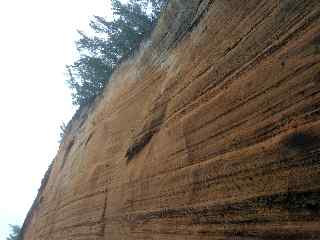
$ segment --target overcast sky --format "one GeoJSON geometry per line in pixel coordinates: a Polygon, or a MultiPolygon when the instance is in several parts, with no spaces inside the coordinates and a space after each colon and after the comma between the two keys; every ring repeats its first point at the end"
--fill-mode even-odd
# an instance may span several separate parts
{"type": "Polygon", "coordinates": [[[36,194],[45,171],[55,155],[58,147],[59,133],[59,126],[63,121],[67,123],[71,117],[74,110],[71,104],[70,92],[65,83],[64,66],[71,63],[76,53],[74,42],[77,37],[76,29],[88,29],[88,23],[91,15],[107,16],[110,12],[109,0],[53,0],[49,1],[37,0],[8,0],[0,2],[0,165],[0,240],[5,240],[8,235],[8,224],[22,224],[26,214],[30,207],[36,194]]]}

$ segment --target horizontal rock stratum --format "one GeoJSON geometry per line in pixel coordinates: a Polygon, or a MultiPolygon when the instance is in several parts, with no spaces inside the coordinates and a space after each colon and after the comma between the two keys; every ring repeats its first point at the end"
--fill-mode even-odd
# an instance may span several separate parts
{"type": "Polygon", "coordinates": [[[57,155],[45,176],[37,197],[25,220],[22,233],[22,240],[149,240],[154,239],[195,240],[320,239],[320,1],[314,0],[172,0],[163,14],[150,40],[130,59],[121,64],[113,75],[111,82],[104,92],[91,106],[80,109],[69,124],[65,137],[57,155]]]}

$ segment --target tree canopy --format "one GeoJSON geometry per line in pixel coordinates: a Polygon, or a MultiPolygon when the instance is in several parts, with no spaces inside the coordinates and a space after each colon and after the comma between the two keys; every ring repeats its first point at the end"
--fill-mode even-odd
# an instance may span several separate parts
{"type": "Polygon", "coordinates": [[[11,229],[11,235],[10,233],[9,237],[6,238],[6,240],[19,240],[19,236],[21,229],[21,227],[17,225],[10,225],[12,224],[9,225],[11,229]]]}
{"type": "Polygon", "coordinates": [[[67,83],[72,90],[73,104],[78,105],[84,105],[92,101],[96,96],[100,94],[107,83],[114,69],[120,61],[129,56],[134,50],[138,48],[141,42],[150,35],[156,23],[162,8],[167,0],[130,0],[123,4],[120,0],[111,0],[113,13],[113,20],[109,21],[101,16],[94,16],[90,23],[90,27],[95,33],[92,37],[81,31],[78,31],[80,38],[76,43],[77,49],[80,57],[71,65],[66,65],[67,73],[67,83]]]}

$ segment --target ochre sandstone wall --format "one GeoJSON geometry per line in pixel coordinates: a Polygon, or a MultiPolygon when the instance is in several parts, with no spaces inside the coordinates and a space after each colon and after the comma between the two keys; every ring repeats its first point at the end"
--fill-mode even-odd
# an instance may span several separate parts
{"type": "Polygon", "coordinates": [[[162,18],[150,41],[136,56],[122,64],[113,76],[111,83],[100,98],[89,108],[84,108],[78,112],[69,125],[68,131],[57,155],[43,182],[36,200],[27,217],[23,229],[23,240],[115,240],[156,239],[193,240],[320,239],[320,0],[172,0],[162,18]]]}

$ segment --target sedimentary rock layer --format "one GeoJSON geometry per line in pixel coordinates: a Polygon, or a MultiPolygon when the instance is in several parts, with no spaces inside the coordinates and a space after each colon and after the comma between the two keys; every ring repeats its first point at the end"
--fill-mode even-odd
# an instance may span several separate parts
{"type": "Polygon", "coordinates": [[[107,240],[160,239],[216,240],[227,239],[237,240],[272,239],[319,239],[320,232],[320,0],[243,0],[239,1],[221,0],[196,0],[192,1],[172,0],[163,14],[151,39],[132,59],[126,61],[117,69],[104,93],[92,106],[81,109],[72,120],[60,149],[45,179],[35,202],[26,219],[23,230],[23,240],[107,240]]]}

